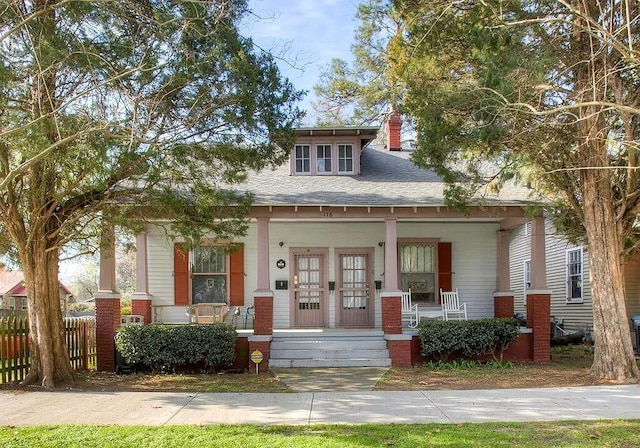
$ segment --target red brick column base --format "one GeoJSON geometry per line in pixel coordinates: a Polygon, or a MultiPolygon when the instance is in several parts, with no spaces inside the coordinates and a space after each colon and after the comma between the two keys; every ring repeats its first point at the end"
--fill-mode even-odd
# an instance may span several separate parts
{"type": "Polygon", "coordinates": [[[95,297],[96,328],[96,345],[97,371],[115,371],[115,356],[114,337],[120,325],[120,298],[103,298],[95,297]]]}
{"type": "Polygon", "coordinates": [[[412,335],[391,335],[386,337],[391,360],[393,367],[411,367],[412,363],[412,335]]]}
{"type": "Polygon", "coordinates": [[[132,297],[132,314],[137,315],[143,316],[145,326],[152,323],[152,298],[139,298],[132,297]]]}
{"type": "Polygon", "coordinates": [[[273,332],[273,295],[267,296],[254,296],[254,335],[271,335],[273,332]]]}
{"type": "Polygon", "coordinates": [[[529,291],[527,294],[527,327],[531,328],[533,333],[533,341],[532,345],[533,357],[533,361],[545,363],[550,361],[550,293],[546,291],[529,291]]]}
{"type": "Polygon", "coordinates": [[[402,334],[402,305],[401,292],[383,293],[381,298],[382,308],[382,328],[385,334],[402,334]]]}
{"type": "Polygon", "coordinates": [[[499,318],[509,318],[513,317],[514,313],[514,298],[512,293],[495,293],[494,296],[494,317],[499,318]]]}
{"type": "Polygon", "coordinates": [[[271,341],[271,337],[265,338],[266,337],[261,337],[249,336],[249,371],[256,372],[256,367],[255,363],[251,359],[251,354],[256,350],[261,352],[263,356],[263,359],[261,363],[259,363],[258,370],[260,372],[267,372],[269,368],[270,347],[271,341]]]}

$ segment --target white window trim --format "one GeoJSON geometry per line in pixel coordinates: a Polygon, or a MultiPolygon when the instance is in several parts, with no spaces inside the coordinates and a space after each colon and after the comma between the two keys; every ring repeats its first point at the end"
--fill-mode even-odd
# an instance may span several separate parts
{"type": "Polygon", "coordinates": [[[314,153],[312,156],[312,163],[315,170],[314,174],[321,175],[330,175],[335,174],[336,168],[336,160],[334,148],[334,145],[330,143],[318,141],[319,142],[314,143],[314,153]],[[318,146],[329,147],[330,155],[331,171],[318,171],[318,146]]]}
{"type": "MultiPolygon", "coordinates": [[[[293,165],[292,169],[295,174],[300,175],[311,175],[315,173],[315,157],[313,149],[315,147],[309,143],[298,143],[294,145],[292,156],[292,161],[293,165]],[[298,147],[304,147],[306,146],[309,150],[309,171],[297,171],[297,160],[299,160],[297,156],[296,151],[298,147]]],[[[305,159],[299,159],[304,161],[305,159]]]]}
{"type": "MultiPolygon", "coordinates": [[[[216,275],[222,276],[226,276],[226,304],[229,305],[230,299],[230,258],[229,254],[225,254],[225,273],[195,273],[195,250],[191,250],[189,253],[190,272],[189,283],[190,298],[189,300],[192,305],[193,303],[193,278],[197,276],[216,275]]],[[[206,244],[202,245],[206,247],[206,244]]]]}
{"type": "Polygon", "coordinates": [[[527,303],[527,292],[530,288],[531,284],[531,260],[527,259],[523,261],[523,304],[526,305],[527,303]]]}
{"type": "Polygon", "coordinates": [[[583,250],[582,246],[571,248],[572,249],[567,249],[566,253],[565,264],[565,271],[566,293],[565,295],[567,304],[584,303],[584,261],[583,250]],[[570,254],[574,252],[578,252],[580,259],[580,272],[581,294],[580,298],[570,298],[570,277],[569,268],[570,254]]]}
{"type": "MultiPolygon", "coordinates": [[[[336,143],[336,155],[337,161],[335,169],[335,173],[341,175],[347,175],[355,173],[356,165],[356,146],[351,142],[336,143]],[[339,150],[340,146],[351,146],[351,159],[350,157],[352,168],[350,171],[340,171],[339,167],[340,161],[340,152],[339,150]]],[[[344,159],[347,160],[349,159],[344,159]]]]}
{"type": "Polygon", "coordinates": [[[8,305],[8,309],[11,310],[15,310],[15,297],[9,297],[8,305]]]}
{"type": "Polygon", "coordinates": [[[524,236],[529,237],[531,236],[532,228],[532,223],[533,222],[529,221],[524,224],[524,236]]]}

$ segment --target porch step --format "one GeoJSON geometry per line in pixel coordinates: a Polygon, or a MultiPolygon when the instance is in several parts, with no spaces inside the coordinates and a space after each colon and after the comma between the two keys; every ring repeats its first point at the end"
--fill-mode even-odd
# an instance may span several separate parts
{"type": "Polygon", "coordinates": [[[293,332],[281,334],[274,334],[271,344],[269,365],[273,367],[383,367],[391,365],[388,349],[382,331],[359,331],[332,332],[293,332]]]}

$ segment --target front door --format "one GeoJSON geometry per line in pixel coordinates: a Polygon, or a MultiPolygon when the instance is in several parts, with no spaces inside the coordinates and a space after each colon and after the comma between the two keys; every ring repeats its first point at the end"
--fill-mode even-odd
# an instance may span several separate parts
{"type": "Polygon", "coordinates": [[[339,264],[339,270],[338,274],[340,279],[337,291],[338,297],[338,304],[340,311],[340,325],[344,327],[372,327],[374,322],[373,301],[372,272],[370,269],[370,255],[366,252],[358,253],[358,250],[353,253],[342,253],[338,255],[337,260],[339,264]]]}
{"type": "Polygon", "coordinates": [[[300,327],[315,327],[324,326],[325,291],[324,270],[324,255],[321,253],[294,254],[295,271],[293,280],[294,286],[294,304],[295,326],[300,327]]]}

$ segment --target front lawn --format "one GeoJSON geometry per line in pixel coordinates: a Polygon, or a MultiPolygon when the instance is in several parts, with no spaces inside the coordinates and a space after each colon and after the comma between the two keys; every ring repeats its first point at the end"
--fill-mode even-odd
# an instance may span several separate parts
{"type": "Polygon", "coordinates": [[[309,447],[313,448],[336,447],[386,447],[401,448],[432,447],[601,447],[634,447],[640,445],[640,421],[614,420],[616,421],[508,423],[444,425],[440,424],[418,425],[327,425],[301,426],[257,426],[251,425],[198,427],[194,426],[145,427],[139,426],[76,426],[72,425],[0,428],[0,445],[7,448],[22,447],[50,447],[57,446],[85,448],[153,447],[240,447],[244,448],[309,447]]]}

